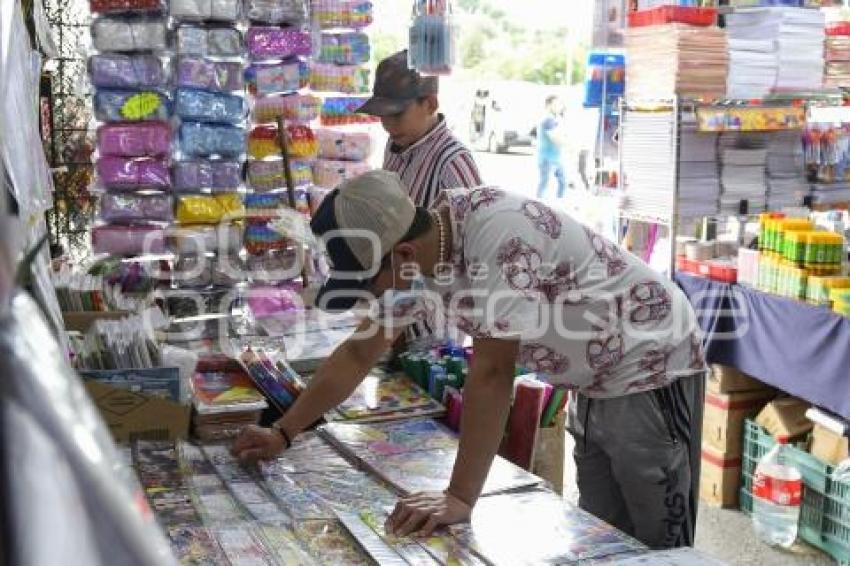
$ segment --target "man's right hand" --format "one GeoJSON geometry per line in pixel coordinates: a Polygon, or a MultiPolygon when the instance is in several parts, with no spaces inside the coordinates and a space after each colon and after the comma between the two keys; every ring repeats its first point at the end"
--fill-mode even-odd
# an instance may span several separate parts
{"type": "Polygon", "coordinates": [[[269,460],[278,456],[288,447],[286,441],[280,432],[270,428],[265,428],[254,425],[249,425],[242,428],[231,449],[232,454],[243,463],[254,463],[260,460],[269,460]]]}

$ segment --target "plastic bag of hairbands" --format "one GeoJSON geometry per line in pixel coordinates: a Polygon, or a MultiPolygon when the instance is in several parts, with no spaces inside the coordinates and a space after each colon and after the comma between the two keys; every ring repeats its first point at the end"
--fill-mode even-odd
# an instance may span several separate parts
{"type": "MultiPolygon", "coordinates": [[[[252,188],[259,192],[272,191],[286,187],[286,181],[283,160],[275,161],[250,161],[248,165],[248,180],[252,188]]],[[[313,184],[312,162],[294,159],[290,161],[290,167],[295,187],[313,184]]]]}
{"type": "Polygon", "coordinates": [[[294,26],[298,26],[308,22],[308,13],[307,0],[247,0],[247,16],[250,21],[272,24],[285,24],[294,26]]]}
{"type": "Polygon", "coordinates": [[[366,159],[370,156],[372,148],[371,135],[367,132],[349,132],[341,130],[321,128],[316,131],[319,148],[318,156],[323,159],[354,161],[361,161],[366,159]]]}
{"type": "MultiPolygon", "coordinates": [[[[281,151],[277,126],[258,126],[252,130],[248,140],[248,154],[257,159],[261,159],[271,156],[279,156],[281,151]]],[[[308,158],[315,157],[318,149],[316,139],[312,130],[306,126],[293,125],[287,127],[287,146],[290,156],[297,158],[308,158]]]]}
{"type": "Polygon", "coordinates": [[[238,157],[243,155],[245,151],[245,133],[243,129],[235,126],[189,122],[181,124],[180,131],[180,148],[184,154],[195,157],[205,157],[218,155],[224,157],[238,157]]]}
{"type": "Polygon", "coordinates": [[[104,122],[112,122],[162,120],[168,120],[170,113],[170,103],[166,96],[156,91],[149,90],[141,91],[107,90],[103,89],[96,92],[94,100],[94,111],[97,119],[104,122]]]}
{"type": "Polygon", "coordinates": [[[281,63],[259,64],[253,64],[247,68],[245,74],[249,92],[255,96],[259,96],[296,91],[307,86],[310,76],[309,67],[305,61],[290,61],[281,63]]]}
{"type": "Polygon", "coordinates": [[[167,48],[165,21],[161,20],[129,20],[105,17],[97,19],[92,23],[91,32],[95,49],[102,52],[161,51],[167,48]]]}
{"type": "Polygon", "coordinates": [[[181,88],[177,90],[175,101],[175,114],[184,119],[203,122],[232,123],[242,122],[246,115],[247,107],[244,99],[239,96],[220,93],[213,93],[201,90],[181,88]]]}
{"type": "Polygon", "coordinates": [[[104,124],[97,129],[97,145],[99,154],[103,157],[107,155],[129,157],[156,156],[169,154],[171,142],[171,130],[168,124],[164,122],[143,122],[141,123],[124,123],[104,124]]]}
{"type": "Polygon", "coordinates": [[[145,195],[131,194],[111,194],[107,193],[100,200],[100,217],[107,222],[118,223],[128,223],[150,221],[158,221],[167,222],[172,219],[173,203],[171,196],[162,194],[145,195]]]}
{"type": "Polygon", "coordinates": [[[214,27],[180,26],[177,30],[177,49],[179,54],[216,57],[240,57],[243,52],[242,34],[236,29],[229,27],[214,27]]]}
{"type": "Polygon", "coordinates": [[[362,28],[371,24],[373,20],[373,6],[371,2],[362,0],[313,0],[311,7],[314,19],[322,29],[339,28],[362,28]]]}
{"type": "Polygon", "coordinates": [[[168,166],[165,160],[161,158],[144,157],[138,158],[128,158],[108,156],[103,156],[96,162],[96,168],[100,185],[107,189],[122,191],[132,190],[145,188],[150,189],[164,189],[170,186],[170,176],[168,166]]]}
{"type": "Polygon", "coordinates": [[[246,217],[249,222],[267,222],[275,217],[276,210],[284,206],[286,202],[287,196],[281,193],[250,194],[246,195],[244,200],[246,211],[246,217]]]}
{"type": "Polygon", "coordinates": [[[369,72],[368,68],[355,65],[337,65],[321,63],[315,63],[311,65],[310,84],[313,91],[328,92],[337,92],[355,94],[367,92],[369,88],[369,72]]]}
{"type": "Polygon", "coordinates": [[[240,194],[222,194],[220,195],[202,195],[182,196],[178,197],[175,209],[175,219],[182,224],[217,224],[223,221],[241,220],[245,215],[245,211],[240,194]]]}
{"type": "Polygon", "coordinates": [[[209,189],[213,192],[237,191],[241,184],[242,163],[230,161],[212,161],[196,160],[194,161],[180,161],[174,164],[173,175],[174,190],[181,192],[192,192],[209,189]]]}
{"type": "Polygon", "coordinates": [[[169,240],[177,253],[184,254],[199,255],[211,252],[229,252],[238,253],[243,245],[243,226],[239,223],[227,224],[223,223],[216,225],[206,225],[178,226],[170,228],[168,232],[169,240]]]}
{"type": "Polygon", "coordinates": [[[178,60],[176,86],[203,89],[215,92],[229,92],[242,90],[244,86],[242,64],[238,62],[224,62],[212,61],[199,57],[183,57],[178,60]]]}
{"type": "Polygon", "coordinates": [[[155,12],[165,9],[162,0],[90,0],[89,3],[91,13],[110,13],[133,12],[155,12]]]}
{"type": "Polygon", "coordinates": [[[297,95],[265,97],[256,101],[253,110],[253,118],[256,123],[265,123],[276,122],[278,117],[282,117],[288,121],[300,123],[306,123],[315,120],[319,115],[322,102],[320,98],[310,95],[297,95]]]}
{"type": "Polygon", "coordinates": [[[310,56],[312,52],[312,41],[309,33],[292,29],[283,29],[276,27],[251,27],[245,34],[246,47],[250,56],[254,59],[281,59],[296,56],[310,56]]]}
{"type": "Polygon", "coordinates": [[[364,97],[329,97],[324,100],[321,110],[321,124],[324,126],[334,126],[375,123],[380,119],[370,115],[357,112],[365,103],[368,99],[364,97]]]}
{"type": "Polygon", "coordinates": [[[367,162],[359,162],[328,160],[319,159],[314,164],[314,180],[316,185],[330,189],[335,188],[345,181],[365,173],[372,169],[367,162]]]}
{"type": "Polygon", "coordinates": [[[144,253],[157,254],[164,253],[164,231],[161,227],[136,225],[132,226],[116,225],[102,225],[94,227],[91,232],[92,248],[95,254],[104,253],[119,256],[127,256],[140,255],[144,253]]]}
{"type": "Polygon", "coordinates": [[[314,216],[324,200],[333,190],[328,188],[316,186],[313,186],[308,189],[310,212],[314,216]]]}
{"type": "Polygon", "coordinates": [[[369,38],[365,33],[355,32],[345,32],[341,33],[322,33],[318,61],[323,63],[349,65],[354,65],[366,63],[370,60],[370,47],[369,38]]]}
{"type": "Polygon", "coordinates": [[[91,57],[89,63],[92,84],[97,87],[128,88],[141,88],[165,86],[166,78],[161,59],[152,55],[99,54],[91,57]]]}
{"type": "Polygon", "coordinates": [[[170,14],[173,19],[180,21],[211,21],[234,22],[239,20],[241,4],[240,0],[170,0],[170,14]]]}
{"type": "Polygon", "coordinates": [[[285,237],[265,224],[250,224],[245,228],[244,241],[244,245],[247,252],[253,255],[260,255],[270,251],[286,249],[290,244],[289,240],[285,237]]]}

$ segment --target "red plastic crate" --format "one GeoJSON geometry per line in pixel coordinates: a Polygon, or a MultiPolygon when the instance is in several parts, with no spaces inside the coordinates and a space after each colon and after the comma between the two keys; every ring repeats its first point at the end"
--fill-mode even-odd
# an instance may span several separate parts
{"type": "Polygon", "coordinates": [[[709,26],[714,25],[717,19],[717,9],[679,6],[661,6],[654,8],[628,13],[628,27],[639,27],[672,23],[681,23],[699,26],[709,26]]]}
{"type": "Polygon", "coordinates": [[[707,261],[708,272],[709,271],[708,275],[710,279],[717,281],[729,283],[737,283],[738,272],[737,267],[728,264],[724,262],[707,261]]]}

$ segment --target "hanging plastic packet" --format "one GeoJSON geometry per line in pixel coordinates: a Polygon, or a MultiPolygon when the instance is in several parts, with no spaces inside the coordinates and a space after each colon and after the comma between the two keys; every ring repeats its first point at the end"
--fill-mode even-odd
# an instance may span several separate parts
{"type": "Polygon", "coordinates": [[[315,131],[319,147],[318,155],[322,159],[353,161],[362,161],[368,159],[372,150],[372,144],[371,135],[366,131],[347,131],[338,129],[320,128],[315,131]]]}
{"type": "Polygon", "coordinates": [[[173,167],[173,187],[175,192],[191,193],[195,192],[210,191],[214,193],[221,192],[233,192],[238,191],[242,184],[241,176],[242,170],[242,163],[235,161],[186,160],[176,162],[173,167]]]}
{"type": "Polygon", "coordinates": [[[360,29],[369,26],[373,21],[373,6],[371,2],[363,0],[312,0],[311,7],[313,18],[322,29],[345,28],[360,29]]]}
{"type": "Polygon", "coordinates": [[[245,133],[243,129],[235,126],[215,124],[209,124],[194,122],[184,122],[180,127],[180,149],[184,154],[194,157],[202,157],[219,156],[227,158],[236,158],[242,156],[245,151],[245,133]]]}
{"type": "Polygon", "coordinates": [[[373,169],[367,162],[343,161],[319,159],[314,163],[314,180],[316,185],[326,188],[331,189],[335,188],[345,181],[363,174],[373,169]]]}
{"type": "Polygon", "coordinates": [[[307,86],[310,78],[309,66],[306,62],[299,60],[291,61],[263,63],[256,63],[249,66],[245,72],[245,76],[249,92],[254,96],[261,96],[294,92],[307,86]]]}
{"type": "Polygon", "coordinates": [[[173,227],[168,230],[167,234],[170,244],[177,253],[189,255],[201,255],[211,252],[217,252],[238,253],[243,245],[243,229],[241,223],[221,223],[217,225],[200,224],[196,225],[186,225],[173,227]]]}
{"type": "MultiPolygon", "coordinates": [[[[265,160],[263,161],[249,161],[248,166],[248,181],[252,189],[258,192],[266,192],[286,188],[286,180],[283,160],[265,160]]],[[[313,183],[313,171],[311,161],[292,159],[290,163],[290,170],[292,174],[293,182],[296,187],[308,186],[313,183]]]]}
{"type": "Polygon", "coordinates": [[[167,48],[166,29],[165,20],[159,19],[104,17],[95,20],[91,27],[91,33],[95,49],[101,52],[163,51],[167,48]]]}
{"type": "Polygon", "coordinates": [[[113,90],[101,89],[96,92],[94,99],[94,112],[97,119],[104,122],[126,122],[137,121],[166,120],[170,117],[171,105],[167,97],[158,91],[150,90],[137,91],[123,90],[113,90]]]}
{"type": "Polygon", "coordinates": [[[91,232],[92,248],[95,254],[103,253],[118,256],[134,256],[147,253],[154,254],[162,253],[164,249],[164,232],[161,227],[153,226],[140,226],[104,225],[94,227],[91,232]]]}
{"type": "Polygon", "coordinates": [[[177,51],[179,55],[191,55],[209,57],[240,57],[243,53],[243,42],[241,33],[235,28],[224,26],[213,27],[209,26],[203,27],[195,25],[182,25],[177,28],[177,51]]]}
{"type": "Polygon", "coordinates": [[[253,60],[276,59],[284,59],[298,56],[307,57],[312,54],[312,43],[310,33],[295,29],[284,29],[276,27],[250,27],[245,35],[245,43],[249,55],[253,60]]]}
{"type": "Polygon", "coordinates": [[[243,67],[240,62],[226,61],[216,61],[196,56],[179,57],[176,68],[176,86],[201,89],[213,92],[233,92],[240,91],[244,88],[243,67]]]}
{"type": "Polygon", "coordinates": [[[249,21],[253,22],[278,25],[301,26],[308,22],[308,4],[306,0],[246,0],[246,14],[249,21]]]}
{"type": "Polygon", "coordinates": [[[337,126],[359,124],[367,124],[379,121],[379,118],[369,115],[356,112],[367,102],[368,98],[362,97],[326,97],[322,105],[320,117],[322,126],[337,126]]]}
{"type": "Polygon", "coordinates": [[[227,123],[236,124],[244,120],[247,113],[247,106],[244,99],[239,96],[194,89],[181,88],[176,91],[174,104],[175,114],[182,119],[201,122],[227,123]]]}
{"type": "MultiPolygon", "coordinates": [[[[249,135],[248,144],[248,154],[256,159],[263,159],[268,157],[281,155],[280,138],[277,126],[266,125],[255,127],[249,135]]],[[[286,127],[287,148],[291,157],[300,158],[312,158],[316,156],[318,148],[314,133],[309,127],[301,125],[292,125],[286,127]]]]}
{"type": "Polygon", "coordinates": [[[167,162],[164,158],[148,157],[128,158],[109,156],[101,156],[96,163],[96,169],[98,180],[98,185],[105,189],[119,191],[126,191],[144,189],[167,189],[171,184],[170,174],[167,162]]]}
{"type": "Polygon", "coordinates": [[[223,22],[234,23],[240,18],[241,8],[241,0],[170,0],[170,16],[177,21],[216,22],[223,22]]]}
{"type": "Polygon", "coordinates": [[[271,96],[258,99],[254,104],[252,116],[255,123],[274,123],[281,117],[289,122],[302,123],[308,123],[318,118],[322,102],[320,98],[310,95],[302,95],[297,94],[284,96],[271,96]]]}
{"type": "Polygon", "coordinates": [[[89,60],[89,70],[93,86],[98,87],[126,89],[127,88],[147,88],[166,87],[167,81],[162,60],[157,56],[150,54],[138,54],[132,55],[113,53],[94,54],[89,60]]]}
{"type": "Polygon", "coordinates": [[[145,122],[141,123],[122,123],[104,124],[97,129],[97,150],[100,156],[110,155],[128,157],[163,156],[169,153],[172,133],[169,124],[165,122],[145,122]]]}
{"type": "Polygon", "coordinates": [[[179,196],[175,208],[175,219],[182,224],[217,224],[223,221],[239,220],[245,217],[245,210],[240,194],[223,194],[210,196],[205,195],[179,196]]]}
{"type": "Polygon", "coordinates": [[[113,223],[158,222],[168,222],[172,220],[173,201],[171,195],[157,194],[150,195],[128,194],[117,194],[107,193],[100,200],[100,217],[105,221],[113,223]]]}
{"type": "Polygon", "coordinates": [[[451,0],[415,0],[413,10],[412,21],[409,33],[409,44],[408,53],[409,67],[416,70],[425,75],[445,75],[450,74],[455,63],[456,57],[456,39],[457,33],[452,17],[451,0]]]}
{"type": "Polygon", "coordinates": [[[89,6],[92,13],[108,14],[134,12],[140,13],[149,12],[158,12],[163,11],[165,7],[162,0],[89,0],[89,6]]]}
{"type": "Polygon", "coordinates": [[[321,33],[319,41],[319,53],[316,61],[323,63],[346,65],[355,65],[369,63],[371,52],[368,34],[357,32],[341,32],[339,33],[321,33]]]}
{"type": "Polygon", "coordinates": [[[370,86],[369,71],[367,67],[355,65],[340,65],[320,63],[311,64],[310,87],[317,92],[335,92],[351,94],[361,94],[369,91],[370,86]]]}

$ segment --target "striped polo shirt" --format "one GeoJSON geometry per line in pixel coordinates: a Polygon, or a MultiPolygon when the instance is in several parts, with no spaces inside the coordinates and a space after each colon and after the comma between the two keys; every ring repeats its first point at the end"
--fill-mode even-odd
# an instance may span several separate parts
{"type": "Polygon", "coordinates": [[[430,207],[442,190],[458,188],[472,188],[483,184],[480,175],[471,153],[447,128],[444,116],[440,115],[437,125],[415,144],[403,149],[398,148],[390,140],[385,150],[383,169],[398,173],[407,188],[412,199],[417,206],[430,207]]]}

